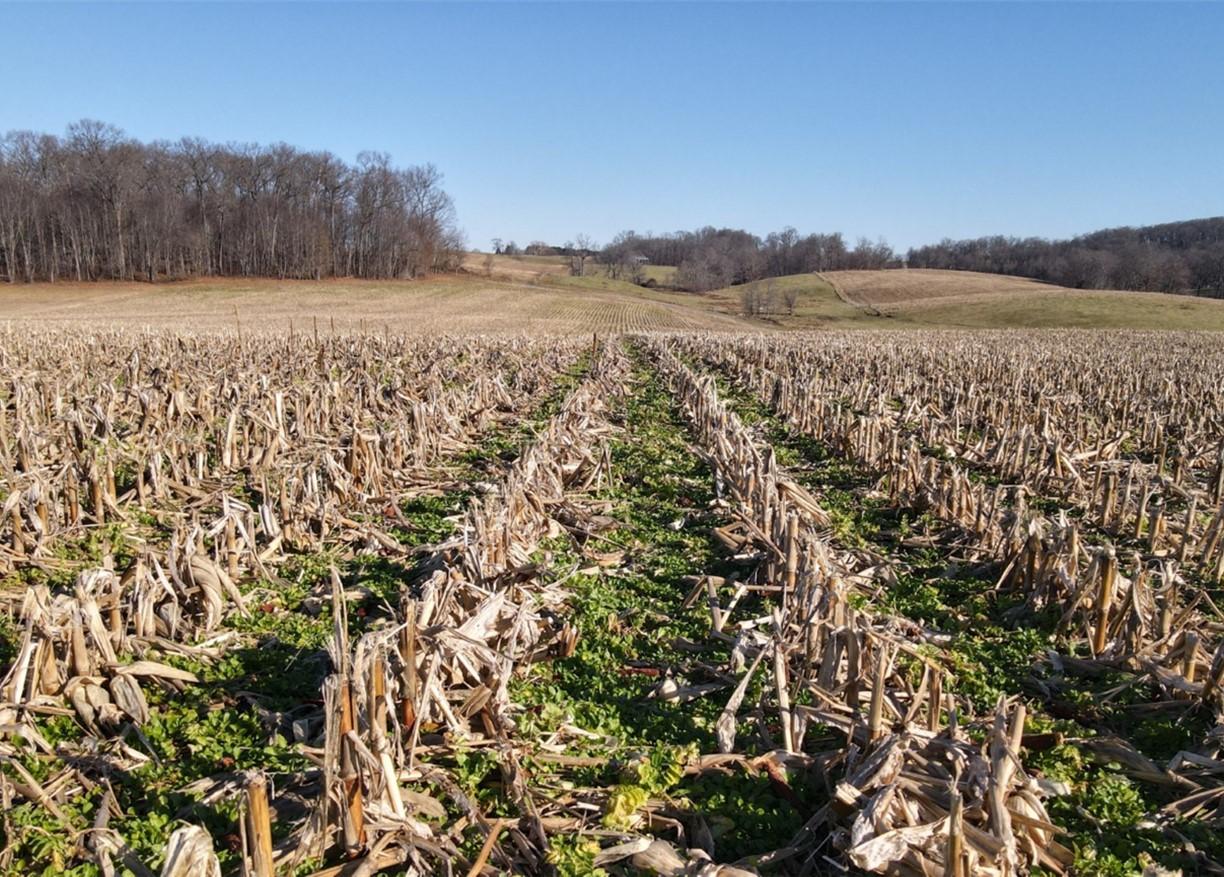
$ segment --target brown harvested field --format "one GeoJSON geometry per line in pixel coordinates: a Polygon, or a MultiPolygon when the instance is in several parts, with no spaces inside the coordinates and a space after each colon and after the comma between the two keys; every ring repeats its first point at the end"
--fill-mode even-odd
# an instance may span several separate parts
{"type": "Polygon", "coordinates": [[[951,328],[1066,327],[1224,330],[1224,302],[1183,296],[1125,292],[1085,292],[992,275],[916,270],[843,272],[779,278],[769,283],[778,291],[794,287],[798,294],[795,315],[770,314],[754,320],[740,316],[742,286],[701,294],[652,290],[598,276],[575,277],[554,273],[517,282],[503,276],[446,275],[415,281],[208,279],[169,283],[0,284],[0,324],[80,326],[88,328],[137,327],[209,330],[273,331],[325,329],[370,329],[421,334],[486,333],[574,334],[680,330],[749,331],[803,328],[951,328]],[[843,287],[841,299],[830,283],[843,287]]]}
{"type": "Polygon", "coordinates": [[[1026,278],[977,272],[925,269],[834,271],[823,273],[852,303],[871,306],[910,306],[985,296],[1009,295],[1028,296],[1044,294],[1064,288],[1026,278]]]}
{"type": "Polygon", "coordinates": [[[894,318],[894,322],[920,327],[991,328],[1017,327],[1036,328],[1068,327],[1202,330],[1224,330],[1224,301],[1182,295],[1108,290],[1076,290],[1024,278],[975,272],[922,269],[827,272],[823,275],[845,301],[871,314],[894,318]]]}
{"type": "Polygon", "coordinates": [[[602,333],[665,330],[741,330],[752,326],[736,317],[704,308],[696,300],[691,306],[625,291],[531,285],[459,275],[415,281],[283,281],[259,279],[211,279],[152,285],[141,283],[41,284],[0,286],[0,322],[93,326],[145,326],[161,328],[271,330],[310,330],[317,320],[320,327],[347,329],[384,327],[394,331],[421,333],[529,332],[534,333],[602,333]]]}

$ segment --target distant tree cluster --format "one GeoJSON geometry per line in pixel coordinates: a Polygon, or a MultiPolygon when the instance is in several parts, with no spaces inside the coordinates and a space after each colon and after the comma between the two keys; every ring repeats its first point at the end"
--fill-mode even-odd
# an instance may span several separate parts
{"type": "Polygon", "coordinates": [[[17,131],[0,138],[0,277],[10,281],[180,278],[199,275],[316,278],[328,276],[399,278],[458,267],[464,243],[439,172],[431,165],[395,168],[384,153],[363,152],[354,167],[325,152],[305,152],[286,145],[220,145],[188,137],[173,143],[139,143],[111,125],[86,120],[69,126],[65,137],[17,131]]]}
{"type": "Polygon", "coordinates": [[[1033,238],[986,237],[972,240],[946,241],[908,251],[909,267],[972,270],[1029,277],[1079,289],[1114,289],[1196,293],[1224,298],[1224,216],[1136,228],[1126,227],[1103,230],[1064,241],[1033,238]]]}
{"type": "Polygon", "coordinates": [[[586,272],[587,262],[600,254],[593,240],[587,234],[579,234],[573,239],[560,246],[550,245],[543,241],[535,240],[522,249],[513,241],[506,243],[500,238],[492,239],[493,253],[499,255],[516,256],[563,256],[569,258],[571,274],[575,276],[583,276],[586,272]]]}
{"type": "Polygon", "coordinates": [[[794,316],[799,296],[799,288],[791,283],[779,288],[778,281],[771,277],[760,282],[744,285],[740,294],[742,312],[748,316],[763,316],[785,314],[794,316]]]}
{"type": "Polygon", "coordinates": [[[505,242],[500,238],[493,238],[491,243],[494,255],[504,255],[513,257],[517,257],[525,254],[530,255],[529,249],[525,251],[516,242],[512,240],[505,242]]]}
{"type": "Polygon", "coordinates": [[[831,270],[883,268],[896,263],[898,257],[887,243],[860,239],[853,248],[848,247],[840,233],[801,235],[791,227],[762,238],[740,229],[706,227],[692,232],[684,231],[661,235],[640,235],[632,231],[624,231],[602,250],[600,258],[612,276],[630,279],[643,262],[677,266],[676,284],[681,290],[704,291],[745,283],[764,278],[831,270]]]}

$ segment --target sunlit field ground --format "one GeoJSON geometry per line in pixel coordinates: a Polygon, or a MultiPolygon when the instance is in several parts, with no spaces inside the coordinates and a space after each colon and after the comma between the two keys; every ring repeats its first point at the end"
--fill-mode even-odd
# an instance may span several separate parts
{"type": "Polygon", "coordinates": [[[97,326],[128,325],[191,329],[312,330],[316,324],[325,329],[372,329],[429,333],[452,332],[607,332],[688,329],[743,329],[749,325],[732,315],[721,313],[694,301],[687,306],[624,290],[600,290],[562,284],[544,286],[457,275],[418,281],[351,281],[201,280],[167,284],[118,283],[17,285],[0,289],[0,320],[97,326]]]}
{"type": "MultiPolygon", "coordinates": [[[[498,258],[492,276],[470,272],[411,281],[207,279],[162,284],[123,283],[0,285],[0,320],[43,324],[269,331],[364,328],[423,333],[464,332],[601,333],[686,330],[728,331],[827,328],[1110,328],[1224,330],[1224,301],[1144,292],[1070,290],[1021,278],[952,271],[854,271],[793,275],[702,293],[645,287],[609,277],[599,266],[590,266],[586,276],[574,277],[558,257],[498,258]],[[744,316],[745,295],[754,291],[772,296],[773,305],[751,317],[744,316]]],[[[673,269],[651,266],[661,278],[673,269]]]]}

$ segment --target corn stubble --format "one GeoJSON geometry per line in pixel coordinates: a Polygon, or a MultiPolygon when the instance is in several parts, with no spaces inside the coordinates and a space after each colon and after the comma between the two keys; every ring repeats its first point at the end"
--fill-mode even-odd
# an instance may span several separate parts
{"type": "MultiPolygon", "coordinates": [[[[1211,337],[1128,333],[833,333],[778,336],[672,334],[619,339],[444,338],[434,341],[365,334],[287,338],[43,330],[5,338],[0,403],[0,573],[27,585],[6,595],[20,632],[0,689],[4,801],[35,803],[80,832],[61,808],[65,796],[97,786],[100,770],[137,769],[147,758],[135,742],[150,713],[147,686],[181,690],[200,681],[178,661],[217,662],[239,641],[226,621],[251,611],[245,593],[297,554],[390,556],[411,569],[384,624],[356,625],[340,570],[330,569],[330,669],[314,712],[294,722],[298,746],[314,765],[305,815],[272,835],[277,788],[261,770],[213,782],[208,792],[241,800],[240,859],[245,873],[264,876],[331,861],[317,873],[556,873],[558,838],[579,836],[597,844],[590,868],[693,874],[858,872],[959,877],[1069,871],[1075,853],[1047,807],[1064,790],[1024,764],[1039,739],[1025,729],[1030,706],[1018,691],[981,710],[959,692],[948,634],[883,609],[880,598],[897,579],[889,556],[838,542],[824,498],[800,485],[769,444],[719,397],[716,373],[768,407],[790,428],[871,475],[893,507],[922,510],[955,534],[956,557],[991,572],[1025,615],[1053,617],[1048,659],[1064,671],[1123,673],[1160,693],[1154,709],[1214,717],[1224,708],[1224,636],[1210,589],[1224,580],[1224,361],[1211,337]],[[715,684],[660,683],[653,696],[678,708],[699,698],[724,697],[709,750],[682,767],[691,776],[742,764],[790,795],[799,783],[824,789],[790,843],[742,861],[720,861],[715,838],[644,807],[610,826],[608,787],[536,782],[538,761],[590,769],[608,760],[569,758],[523,734],[510,684],[535,663],[571,660],[582,633],[568,618],[573,594],[540,553],[551,538],[603,528],[594,497],[616,485],[609,445],[632,387],[631,346],[670,387],[696,450],[709,461],[727,523],[713,533],[743,574],[720,578],[695,568],[686,605],[710,614],[699,662],[715,684]],[[525,411],[580,356],[586,372],[516,458],[470,502],[453,538],[432,546],[406,545],[395,521],[404,499],[439,482],[442,464],[525,411]],[[99,756],[37,779],[17,753],[63,754],[39,729],[46,716],[71,716],[99,756]],[[454,753],[474,749],[495,755],[506,812],[488,813],[455,773],[454,753]],[[87,563],[65,549],[106,529],[118,538],[99,563],[87,563]]],[[[1111,756],[1135,776],[1176,789],[1165,810],[1183,819],[1206,813],[1224,796],[1217,735],[1161,767],[1120,738],[1111,756]]],[[[191,824],[167,837],[163,875],[221,874],[211,838],[191,824]]],[[[80,855],[108,874],[118,861],[137,871],[120,834],[103,824],[80,855]]]]}

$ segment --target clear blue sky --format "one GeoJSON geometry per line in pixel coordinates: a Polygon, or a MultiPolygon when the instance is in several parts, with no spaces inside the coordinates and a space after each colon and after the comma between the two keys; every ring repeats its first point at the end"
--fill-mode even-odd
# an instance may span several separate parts
{"type": "Polygon", "coordinates": [[[197,135],[220,141],[282,141],[352,159],[363,149],[385,150],[400,164],[432,161],[443,171],[472,246],[484,248],[491,237],[560,242],[582,231],[603,242],[622,229],[665,231],[707,224],[741,226],[759,233],[784,226],[886,238],[899,248],[939,239],[993,233],[1062,236],[1101,227],[1224,214],[1224,4],[936,4],[550,5],[178,4],[0,5],[0,128],[61,132],[69,122],[86,116],[114,123],[142,140],[197,135]]]}

